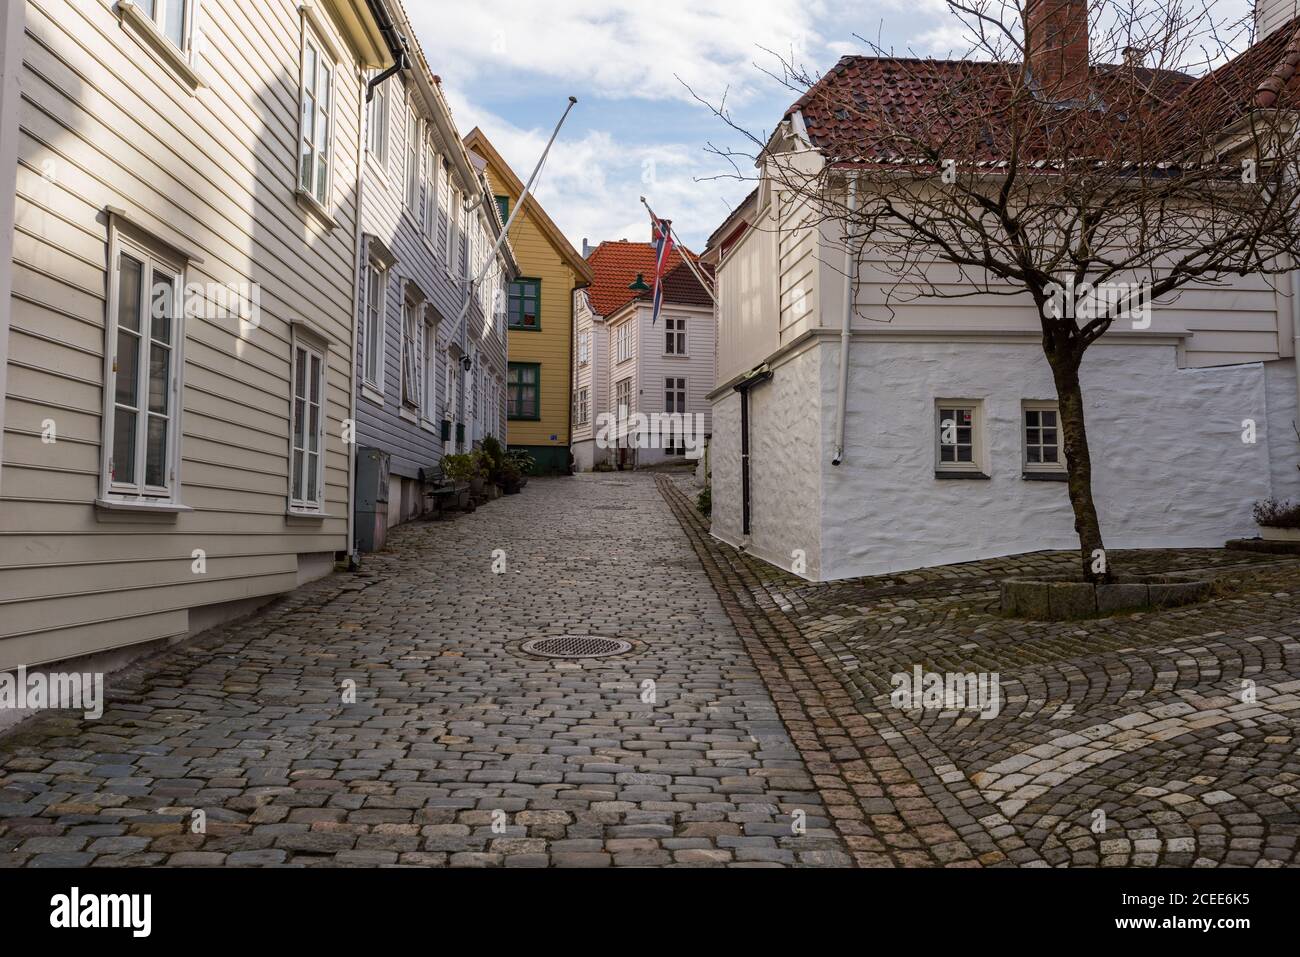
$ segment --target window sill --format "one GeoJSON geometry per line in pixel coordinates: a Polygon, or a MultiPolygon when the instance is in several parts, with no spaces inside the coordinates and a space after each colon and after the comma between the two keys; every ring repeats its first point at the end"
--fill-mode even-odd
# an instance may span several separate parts
{"type": "Polygon", "coordinates": [[[1022,479],[1028,481],[1064,482],[1068,482],[1068,474],[1063,471],[1031,471],[1027,470],[1022,472],[1022,479]]]}
{"type": "Polygon", "coordinates": [[[438,422],[434,420],[422,419],[419,424],[421,429],[436,436],[440,436],[441,432],[438,422]]]}
{"type": "Polygon", "coordinates": [[[419,420],[417,414],[403,405],[398,411],[400,418],[413,424],[418,424],[419,420]]]}
{"type": "Polygon", "coordinates": [[[160,502],[105,498],[101,497],[94,500],[94,504],[97,520],[103,522],[130,522],[144,520],[157,522],[174,523],[179,514],[193,512],[191,508],[175,502],[160,502]]]}
{"type": "Polygon", "coordinates": [[[148,15],[132,0],[118,0],[117,5],[121,22],[132,30],[138,38],[147,45],[181,81],[192,96],[199,88],[206,85],[192,64],[191,59],[160,31],[152,18],[148,15]]]}
{"type": "Polygon", "coordinates": [[[989,480],[989,476],[979,471],[973,470],[935,470],[934,475],[935,479],[940,480],[989,480]]]}
{"type": "Polygon", "coordinates": [[[312,195],[299,186],[294,193],[299,204],[317,219],[329,232],[339,227],[337,219],[312,195]]]}
{"type": "Polygon", "coordinates": [[[361,396],[372,403],[382,407],[386,404],[382,392],[369,384],[363,383],[360,388],[360,392],[361,396]]]}
{"type": "Polygon", "coordinates": [[[542,331],[540,326],[508,325],[508,331],[515,331],[538,332],[542,331]]]}
{"type": "Polygon", "coordinates": [[[285,523],[291,525],[317,525],[322,523],[325,519],[334,517],[326,514],[322,511],[312,511],[290,508],[285,511],[285,523]]]}
{"type": "Polygon", "coordinates": [[[691,357],[687,354],[671,353],[661,353],[662,357],[668,359],[688,359],[691,357]]]}

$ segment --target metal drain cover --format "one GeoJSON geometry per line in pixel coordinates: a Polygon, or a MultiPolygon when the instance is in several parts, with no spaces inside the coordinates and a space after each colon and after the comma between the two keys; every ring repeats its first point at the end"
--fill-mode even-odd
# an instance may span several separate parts
{"type": "Polygon", "coordinates": [[[604,657],[623,653],[632,649],[631,643],[623,640],[591,635],[563,635],[527,640],[520,647],[523,652],[551,658],[579,659],[604,657]]]}

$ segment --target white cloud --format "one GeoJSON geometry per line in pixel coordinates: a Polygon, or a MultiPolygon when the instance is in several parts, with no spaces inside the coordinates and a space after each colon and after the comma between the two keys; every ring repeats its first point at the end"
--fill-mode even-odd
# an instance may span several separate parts
{"type": "Polygon", "coordinates": [[[825,43],[814,27],[827,8],[824,0],[664,0],[649,4],[630,0],[547,0],[500,0],[490,3],[411,3],[408,11],[434,70],[456,78],[464,86],[505,74],[532,74],[567,81],[575,89],[610,98],[687,100],[691,97],[676,76],[706,97],[715,98],[730,86],[734,102],[743,103],[763,81],[751,63],[770,60],[761,47],[815,66],[825,60],[825,43]]]}
{"type": "MultiPolygon", "coordinates": [[[[649,217],[638,198],[644,194],[659,215],[671,219],[684,241],[697,248],[752,186],[732,180],[698,183],[695,178],[711,174],[716,166],[698,145],[672,142],[621,142],[607,132],[592,130],[574,140],[563,132],[553,148],[535,189],[539,201],[578,250],[584,237],[595,243],[606,240],[649,241],[649,217]]],[[[479,125],[522,181],[527,181],[551,132],[551,127],[523,129],[474,105],[449,88],[447,94],[459,127],[465,132],[479,125]]]]}

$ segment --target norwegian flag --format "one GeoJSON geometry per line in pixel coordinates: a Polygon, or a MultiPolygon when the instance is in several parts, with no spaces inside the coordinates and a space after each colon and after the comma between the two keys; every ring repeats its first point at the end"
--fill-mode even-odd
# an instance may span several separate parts
{"type": "Polygon", "coordinates": [[[670,220],[656,218],[652,217],[652,234],[656,250],[656,260],[653,293],[652,326],[654,326],[660,313],[663,301],[663,281],[667,271],[673,244],[670,220]]]}

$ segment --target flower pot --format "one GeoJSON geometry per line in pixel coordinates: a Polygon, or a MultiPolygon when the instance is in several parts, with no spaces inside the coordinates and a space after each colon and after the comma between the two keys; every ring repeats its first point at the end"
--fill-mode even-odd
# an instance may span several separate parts
{"type": "Polygon", "coordinates": [[[1300,542],[1300,528],[1286,528],[1267,526],[1260,526],[1260,535],[1262,539],[1267,541],[1300,542]]]}
{"type": "Polygon", "coordinates": [[[479,498],[483,495],[485,484],[485,479],[481,477],[475,477],[470,479],[470,490],[473,497],[479,498]]]}

